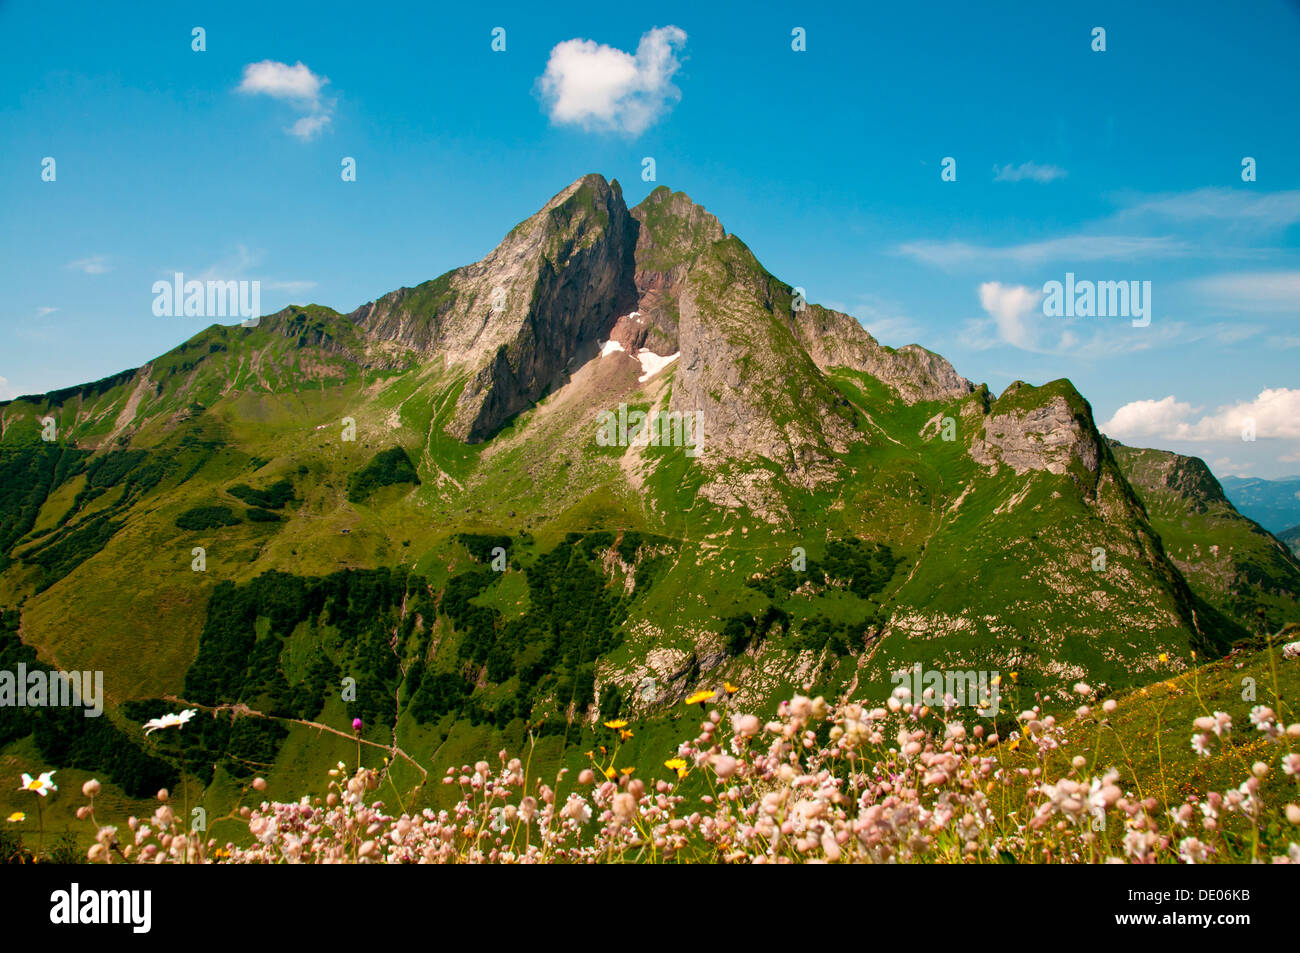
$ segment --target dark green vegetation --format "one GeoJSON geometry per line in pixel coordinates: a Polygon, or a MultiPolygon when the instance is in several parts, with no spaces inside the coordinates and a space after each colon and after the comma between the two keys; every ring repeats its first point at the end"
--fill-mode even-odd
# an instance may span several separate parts
{"type": "MultiPolygon", "coordinates": [[[[174,785],[179,775],[170,764],[145,750],[137,733],[128,733],[119,728],[107,713],[88,718],[83,707],[20,707],[0,706],[0,748],[13,741],[31,736],[41,756],[50,764],[96,772],[113,779],[128,795],[138,798],[150,797],[161,788],[174,785]]],[[[18,636],[19,612],[4,609],[0,614],[0,671],[16,673],[20,663],[29,671],[51,672],[51,668],[39,662],[34,651],[22,643],[18,636]]]]}
{"type": "Polygon", "coordinates": [[[62,484],[72,475],[81,471],[90,452],[85,450],[69,449],[57,444],[48,443],[37,445],[18,446],[0,445],[0,571],[12,561],[9,553],[14,543],[31,531],[39,512],[50,492],[62,484]]]}
{"type": "Polygon", "coordinates": [[[234,486],[227,490],[230,494],[239,498],[251,507],[267,510],[279,510],[294,499],[293,483],[288,480],[281,480],[264,489],[259,490],[243,484],[234,486]]]}
{"type": "Polygon", "coordinates": [[[228,507],[219,505],[194,507],[177,516],[175,523],[178,528],[184,530],[204,530],[237,525],[242,521],[228,507]]]}
{"type": "Polygon", "coordinates": [[[350,477],[348,483],[348,500],[354,503],[364,501],[374,490],[387,486],[404,483],[418,485],[420,481],[413,465],[405,450],[400,447],[395,447],[379,453],[362,469],[350,477]]]}
{"type": "Polygon", "coordinates": [[[181,465],[181,453],[155,454],[142,450],[115,450],[92,458],[87,451],[67,450],[53,444],[8,446],[0,450],[0,569],[13,562],[20,548],[20,561],[39,570],[32,577],[36,593],[58,582],[83,562],[99,553],[124,523],[113,518],[125,513],[181,465]],[[35,530],[36,516],[50,495],[79,477],[82,485],[54,526],[35,530]]]}

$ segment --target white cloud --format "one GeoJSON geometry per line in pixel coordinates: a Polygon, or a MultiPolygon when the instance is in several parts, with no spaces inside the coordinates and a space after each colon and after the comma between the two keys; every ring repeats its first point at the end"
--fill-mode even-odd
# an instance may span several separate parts
{"type": "Polygon", "coordinates": [[[942,267],[1007,264],[1034,265],[1051,261],[1079,262],[1117,259],[1124,260],[1180,257],[1189,253],[1191,246],[1170,237],[1147,237],[1132,235],[1079,235],[1009,246],[986,246],[957,241],[914,241],[901,244],[897,251],[922,263],[942,267]]]}
{"type": "Polygon", "coordinates": [[[1203,441],[1241,439],[1244,431],[1252,428],[1257,439],[1300,440],[1300,389],[1278,388],[1262,390],[1254,399],[1220,407],[1213,413],[1196,417],[1200,410],[1187,403],[1178,401],[1171,395],[1159,400],[1139,400],[1123,405],[1100,429],[1117,438],[1156,437],[1169,440],[1203,441]]]}
{"type": "Polygon", "coordinates": [[[1177,401],[1173,395],[1157,400],[1140,400],[1131,402],[1120,407],[1109,420],[1102,424],[1100,429],[1109,435],[1124,438],[1157,436],[1166,437],[1186,422],[1193,412],[1192,404],[1177,401]]]}
{"type": "Polygon", "coordinates": [[[1043,291],[1022,285],[1005,285],[999,282],[984,282],[978,289],[980,304],[989,317],[965,321],[960,338],[965,345],[976,350],[1008,345],[1027,352],[1091,360],[1138,352],[1165,345],[1184,336],[1184,325],[1176,321],[1162,321],[1159,326],[1133,328],[1128,321],[1116,322],[1102,319],[1072,319],[1050,318],[1042,314],[1043,291]]]}
{"type": "Polygon", "coordinates": [[[0,400],[9,400],[18,396],[17,391],[10,387],[8,380],[4,377],[0,377],[0,400]]]}
{"type": "Polygon", "coordinates": [[[44,306],[36,308],[36,317],[44,317],[59,310],[55,307],[44,306]]]}
{"type": "Polygon", "coordinates": [[[1051,164],[1041,165],[1030,160],[1017,166],[1011,165],[1000,166],[994,165],[994,181],[1020,182],[1027,179],[1036,182],[1045,183],[1064,177],[1068,174],[1064,169],[1051,164]]]}
{"type": "Polygon", "coordinates": [[[1132,217],[1150,214],[1176,221],[1187,222],[1199,221],[1228,222],[1234,225],[1274,229],[1285,228],[1300,221],[1300,191],[1258,192],[1252,189],[1235,189],[1220,187],[1207,187],[1186,192],[1155,195],[1135,201],[1118,214],[1120,218],[1132,217]]]}
{"type": "Polygon", "coordinates": [[[285,132],[305,140],[311,140],[330,124],[336,101],[322,96],[323,88],[330,80],[314,73],[300,61],[293,66],[270,60],[245,65],[242,81],[236,91],[248,95],[265,95],[289,104],[296,110],[305,114],[295,121],[285,132]]]}
{"type": "Polygon", "coordinates": [[[560,43],[551,50],[545,72],[537,82],[553,123],[576,124],[587,130],[616,131],[635,136],[647,129],[680,98],[680,90],[670,81],[681,66],[676,53],[687,41],[686,32],[674,26],[651,29],[642,36],[635,55],[592,40],[574,38],[560,43]]]}
{"type": "Polygon", "coordinates": [[[96,255],[70,262],[65,266],[70,269],[77,270],[89,275],[98,275],[107,273],[111,270],[106,256],[96,255]]]}
{"type": "Polygon", "coordinates": [[[1193,281],[1193,290],[1209,298],[1220,307],[1239,311],[1300,313],[1300,270],[1285,271],[1228,273],[1193,281]]]}
{"type": "Polygon", "coordinates": [[[331,117],[325,113],[298,118],[288,130],[290,134],[307,141],[309,141],[331,123],[331,117]]]}
{"type": "Polygon", "coordinates": [[[992,318],[999,338],[1005,343],[1027,350],[1038,350],[1037,339],[1042,326],[1041,300],[1043,296],[1041,292],[1021,285],[1004,285],[999,282],[985,282],[979,286],[979,300],[984,310],[992,318]]]}
{"type": "Polygon", "coordinates": [[[328,80],[315,74],[300,61],[292,67],[280,62],[266,60],[246,65],[239,92],[252,94],[262,94],[303,104],[314,104],[319,101],[321,89],[328,80]]]}

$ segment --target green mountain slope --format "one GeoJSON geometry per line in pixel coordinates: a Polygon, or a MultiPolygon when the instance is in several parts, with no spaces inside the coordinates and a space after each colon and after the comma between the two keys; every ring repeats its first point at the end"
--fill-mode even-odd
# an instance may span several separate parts
{"type": "MultiPolygon", "coordinates": [[[[1018,672],[1021,686],[1054,690],[1080,679],[1114,688],[1136,685],[1248,636],[1252,608],[1295,619],[1288,563],[1258,563],[1265,576],[1218,591],[1186,547],[1215,545],[1220,527],[1200,519],[1166,527],[1164,511],[1136,493],[1123,454],[1097,433],[1089,406],[1068,381],[1010,387],[996,399],[923,347],[884,348],[851,317],[804,302],[701,206],[664,188],[629,210],[616,183],[585,175],[512,230],[484,260],[344,314],[320,306],[290,307],[251,328],[212,326],[154,362],[94,384],[0,404],[0,601],[17,645],[54,667],[103,670],[113,743],[96,734],[66,766],[112,773],[114,743],[173,759],[218,808],[254,764],[306,789],[351,747],[291,719],[341,726],[362,716],[368,740],[399,746],[427,769],[540,734],[555,760],[592,745],[596,725],[620,713],[647,721],[635,743],[651,753],[692,691],[738,685],[737,703],[761,711],[794,688],[884,700],[900,667],[1018,672]],[[210,706],[246,705],[279,721],[221,720],[145,742],[139,723],[181,703],[167,696],[210,706]],[[698,441],[599,438],[606,420],[659,411],[696,419],[698,441]]],[[[49,738],[16,721],[0,742],[50,760],[49,738]]]]}
{"type": "Polygon", "coordinates": [[[1130,482],[1141,495],[1153,525],[1157,528],[1169,555],[1199,595],[1229,615],[1245,621],[1256,630],[1260,613],[1270,632],[1297,618],[1296,605],[1300,595],[1300,563],[1275,537],[1237,511],[1203,461],[1160,450],[1131,448],[1110,440],[1111,448],[1130,482]]]}

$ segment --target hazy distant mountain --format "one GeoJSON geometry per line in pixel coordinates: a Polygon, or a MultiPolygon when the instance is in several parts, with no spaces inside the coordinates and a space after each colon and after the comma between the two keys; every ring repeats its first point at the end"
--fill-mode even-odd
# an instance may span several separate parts
{"type": "Polygon", "coordinates": [[[1275,480],[1229,476],[1222,480],[1224,492],[1242,514],[1254,520],[1276,534],[1300,523],[1300,476],[1275,480]]]}

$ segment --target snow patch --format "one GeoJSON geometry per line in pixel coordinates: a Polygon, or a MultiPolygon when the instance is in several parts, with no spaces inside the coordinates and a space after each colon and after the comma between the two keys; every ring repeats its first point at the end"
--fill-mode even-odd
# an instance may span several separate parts
{"type": "Polygon", "coordinates": [[[678,359],[680,351],[668,356],[661,356],[643,348],[637,352],[636,357],[641,364],[644,372],[637,382],[646,382],[653,376],[678,359]]]}
{"type": "Polygon", "coordinates": [[[625,350],[619,342],[611,339],[604,344],[599,355],[603,357],[616,352],[624,352],[625,350]]]}

